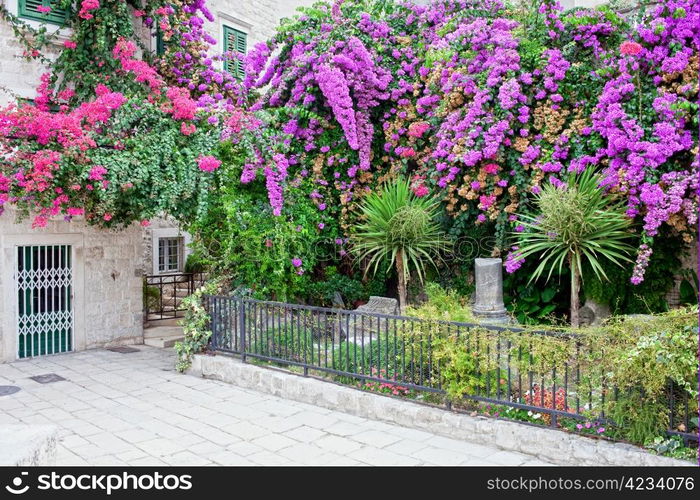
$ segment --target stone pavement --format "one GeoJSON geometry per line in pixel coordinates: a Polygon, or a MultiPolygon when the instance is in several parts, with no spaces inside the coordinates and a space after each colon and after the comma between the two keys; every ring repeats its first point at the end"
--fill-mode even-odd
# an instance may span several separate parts
{"type": "Polygon", "coordinates": [[[451,439],[420,431],[358,417],[241,388],[218,381],[183,375],[174,371],[174,351],[138,345],[139,352],[127,354],[98,350],[52,356],[0,365],[0,385],[17,385],[23,390],[0,398],[0,424],[52,424],[59,428],[57,465],[256,465],[299,464],[322,465],[457,465],[547,465],[531,456],[451,439]],[[54,372],[67,380],[40,385],[28,377],[54,372]]]}

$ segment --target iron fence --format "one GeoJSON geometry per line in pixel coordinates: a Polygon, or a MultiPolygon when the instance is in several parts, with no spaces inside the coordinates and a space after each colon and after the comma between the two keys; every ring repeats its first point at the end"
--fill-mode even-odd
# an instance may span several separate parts
{"type": "MultiPolygon", "coordinates": [[[[261,301],[239,297],[205,296],[205,305],[210,314],[212,335],[210,345],[212,350],[241,356],[245,362],[248,358],[296,367],[306,375],[326,375],[338,381],[394,394],[427,393],[437,397],[446,394],[463,396],[465,403],[515,409],[541,415],[545,423],[557,428],[563,420],[609,422],[605,412],[606,402],[620,397],[620,392],[611,386],[600,362],[605,353],[586,339],[571,333],[524,330],[519,328],[422,319],[400,316],[261,301]]],[[[669,413],[668,432],[697,442],[697,422],[692,421],[688,393],[670,385],[667,393],[669,413]]]]}
{"type": "Polygon", "coordinates": [[[171,319],[181,317],[184,313],[183,299],[190,295],[205,282],[205,273],[175,273],[159,275],[145,275],[144,307],[147,321],[155,321],[171,319]]]}

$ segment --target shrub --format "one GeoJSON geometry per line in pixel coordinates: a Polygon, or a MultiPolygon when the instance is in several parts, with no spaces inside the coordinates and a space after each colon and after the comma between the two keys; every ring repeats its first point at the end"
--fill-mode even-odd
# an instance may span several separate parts
{"type": "Polygon", "coordinates": [[[296,362],[306,362],[311,363],[316,359],[313,333],[306,329],[298,329],[290,325],[284,325],[280,328],[271,328],[260,332],[256,332],[249,337],[248,341],[247,352],[296,362]]]}
{"type": "Polygon", "coordinates": [[[391,268],[395,266],[398,279],[399,305],[402,312],[406,307],[406,285],[411,273],[415,273],[422,283],[427,265],[436,265],[434,260],[447,246],[447,241],[440,231],[440,226],[436,221],[439,205],[433,198],[417,196],[412,190],[409,181],[397,180],[385,185],[380,192],[370,194],[364,201],[361,209],[362,221],[353,232],[351,239],[356,258],[361,262],[366,260],[366,271],[375,274],[382,265],[391,268]]]}
{"type": "Polygon", "coordinates": [[[627,216],[622,202],[612,202],[601,187],[602,177],[589,169],[580,174],[570,174],[566,184],[545,184],[534,200],[540,215],[534,216],[521,216],[524,231],[514,233],[518,243],[506,264],[508,271],[518,267],[518,262],[536,254],[541,261],[530,278],[531,282],[545,275],[548,281],[554,272],[561,274],[566,263],[570,269],[571,283],[571,325],[579,327],[579,296],[580,276],[585,262],[591,268],[598,279],[608,279],[600,263],[604,259],[622,266],[622,262],[632,262],[627,256],[633,248],[627,242],[631,235],[628,230],[632,222],[627,216]]]}
{"type": "Polygon", "coordinates": [[[428,300],[419,306],[413,306],[406,308],[405,315],[424,319],[441,320],[445,320],[461,322],[474,322],[475,320],[468,303],[467,298],[461,297],[453,290],[447,290],[435,283],[426,283],[425,290],[428,300]]]}

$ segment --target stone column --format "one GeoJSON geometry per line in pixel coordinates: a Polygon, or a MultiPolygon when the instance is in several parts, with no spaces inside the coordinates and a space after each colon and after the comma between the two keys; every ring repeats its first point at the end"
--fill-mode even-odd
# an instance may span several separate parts
{"type": "Polygon", "coordinates": [[[504,306],[503,297],[502,266],[502,260],[497,258],[477,258],[475,261],[475,281],[476,285],[475,300],[473,308],[473,312],[475,315],[486,319],[488,323],[508,323],[510,319],[504,306]]]}

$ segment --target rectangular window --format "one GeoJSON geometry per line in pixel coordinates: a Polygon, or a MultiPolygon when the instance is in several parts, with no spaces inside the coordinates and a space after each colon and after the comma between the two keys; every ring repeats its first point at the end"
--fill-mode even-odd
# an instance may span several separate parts
{"type": "MultiPolygon", "coordinates": [[[[246,54],[247,50],[247,34],[241,31],[235,29],[228,26],[223,26],[224,44],[224,52],[232,52],[242,54],[246,54]]],[[[242,61],[238,60],[228,60],[224,62],[224,69],[238,78],[244,78],[244,70],[242,61]]]]}
{"type": "Polygon", "coordinates": [[[59,0],[18,0],[18,9],[19,17],[33,20],[51,24],[61,25],[65,25],[68,15],[68,10],[59,7],[59,0]],[[40,12],[39,7],[50,7],[51,11],[46,13],[40,12]]]}
{"type": "Polygon", "coordinates": [[[179,237],[172,237],[170,238],[159,238],[158,243],[158,268],[159,272],[175,272],[180,271],[182,259],[182,246],[183,238],[179,237]]]}

